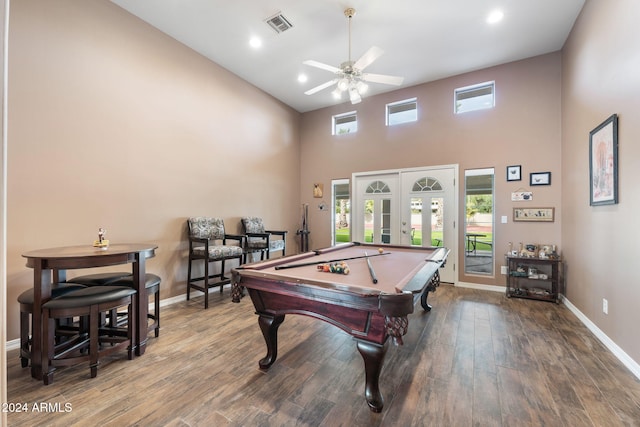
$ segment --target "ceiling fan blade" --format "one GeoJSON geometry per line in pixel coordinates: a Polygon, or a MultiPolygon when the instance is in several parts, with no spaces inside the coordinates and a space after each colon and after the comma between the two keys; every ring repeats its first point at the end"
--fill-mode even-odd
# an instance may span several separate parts
{"type": "Polygon", "coordinates": [[[333,66],[322,63],[312,60],[307,60],[303,62],[303,64],[311,66],[329,71],[335,73],[337,73],[341,72],[341,69],[333,66]]]}
{"type": "Polygon", "coordinates": [[[353,67],[361,71],[375,61],[379,57],[385,52],[376,46],[372,46],[367,52],[354,63],[353,67]]]}
{"type": "Polygon", "coordinates": [[[332,80],[331,80],[304,92],[307,95],[311,95],[316,93],[336,83],[337,83],[338,79],[334,79],[332,80]]]}
{"type": "Polygon", "coordinates": [[[402,84],[404,80],[404,77],[393,76],[377,74],[367,73],[362,73],[362,80],[369,82],[379,83],[398,86],[402,84]]]}

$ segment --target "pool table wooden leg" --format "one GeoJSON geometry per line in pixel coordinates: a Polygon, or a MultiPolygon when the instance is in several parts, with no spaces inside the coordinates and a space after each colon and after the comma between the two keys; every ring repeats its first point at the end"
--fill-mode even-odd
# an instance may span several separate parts
{"type": "Polygon", "coordinates": [[[361,355],[364,361],[366,378],[365,389],[365,397],[370,409],[374,412],[381,412],[383,407],[383,398],[379,388],[379,378],[386,352],[386,345],[381,345],[361,340],[357,340],[357,348],[361,355]]]}
{"type": "Polygon", "coordinates": [[[425,288],[421,296],[421,304],[422,308],[426,311],[431,311],[432,306],[428,304],[427,299],[429,292],[435,292],[437,287],[440,285],[440,278],[439,273],[437,270],[430,280],[430,282],[425,288]]]}
{"type": "Polygon", "coordinates": [[[272,315],[263,313],[259,313],[259,317],[258,321],[267,347],[267,355],[259,361],[259,368],[265,370],[269,368],[275,361],[277,357],[277,332],[280,325],[285,319],[285,315],[272,315]]]}

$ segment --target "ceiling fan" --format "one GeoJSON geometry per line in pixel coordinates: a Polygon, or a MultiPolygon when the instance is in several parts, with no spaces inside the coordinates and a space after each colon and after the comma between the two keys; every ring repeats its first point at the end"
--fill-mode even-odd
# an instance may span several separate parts
{"type": "Polygon", "coordinates": [[[349,22],[349,54],[348,61],[342,63],[339,68],[312,60],[305,60],[303,64],[329,71],[335,74],[335,78],[311,89],[305,92],[306,95],[312,95],[335,84],[336,88],[332,93],[337,98],[341,98],[342,92],[348,92],[352,105],[361,102],[361,96],[367,91],[368,87],[367,82],[379,83],[400,86],[405,78],[395,76],[367,73],[362,71],[384,53],[380,48],[373,46],[355,62],[351,60],[351,20],[355,13],[355,8],[348,8],[343,11],[349,22]]]}

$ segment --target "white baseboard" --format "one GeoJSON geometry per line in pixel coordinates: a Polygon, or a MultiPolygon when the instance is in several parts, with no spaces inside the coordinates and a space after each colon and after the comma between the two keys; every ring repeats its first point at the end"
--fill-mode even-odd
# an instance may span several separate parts
{"type": "Polygon", "coordinates": [[[468,282],[460,282],[460,281],[454,286],[458,287],[469,288],[488,291],[496,292],[500,292],[504,293],[505,291],[505,287],[503,286],[488,285],[472,283],[468,282]]]}
{"type": "MultiPolygon", "coordinates": [[[[564,304],[614,355],[619,360],[640,380],[640,365],[628,355],[589,319],[579,310],[565,297],[561,294],[561,299],[564,304]]],[[[505,292],[504,287],[500,286],[478,284],[466,282],[459,282],[454,286],[496,292],[505,292]]],[[[165,307],[186,300],[186,293],[166,299],[161,300],[160,306],[165,307]]],[[[8,351],[20,348],[20,338],[6,342],[6,349],[8,351]]],[[[151,303],[149,309],[154,309],[151,303]]]]}
{"type": "Polygon", "coordinates": [[[6,342],[6,351],[10,351],[12,350],[19,349],[20,347],[20,338],[9,341],[6,342]]]}
{"type": "MultiPolygon", "coordinates": [[[[621,362],[633,373],[636,378],[640,379],[640,365],[627,354],[613,341],[589,319],[563,295],[561,295],[561,300],[564,304],[603,344],[621,362]]],[[[505,288],[501,286],[486,285],[462,282],[458,282],[455,286],[490,291],[505,292],[505,288]]]]}
{"type": "Polygon", "coordinates": [[[564,304],[570,311],[576,315],[579,319],[614,355],[619,360],[640,380],[640,365],[635,361],[625,352],[589,319],[579,310],[565,297],[563,296],[562,300],[564,304]]]}

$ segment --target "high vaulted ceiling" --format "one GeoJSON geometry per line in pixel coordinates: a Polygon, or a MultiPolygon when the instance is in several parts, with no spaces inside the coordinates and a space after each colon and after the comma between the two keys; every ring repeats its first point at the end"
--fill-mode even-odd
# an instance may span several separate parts
{"type": "MultiPolygon", "coordinates": [[[[303,92],[334,78],[331,72],[302,64],[306,60],[314,60],[337,67],[349,59],[349,25],[343,11],[349,7],[357,9],[351,24],[352,60],[356,60],[372,46],[380,47],[385,53],[364,71],[371,73],[404,76],[403,88],[471,71],[560,50],[586,0],[280,0],[110,0],[131,13],[300,112],[304,112],[348,101],[343,95],[342,101],[333,99],[331,87],[309,96],[303,92]],[[280,12],[293,26],[278,34],[265,21],[280,12]],[[495,9],[503,10],[504,17],[501,22],[491,25],[486,22],[487,15],[495,9]],[[250,47],[249,40],[256,36],[263,42],[260,48],[250,47]],[[304,84],[298,81],[299,74],[305,74],[308,79],[304,84]]],[[[394,90],[399,87],[370,83],[367,96],[394,90]]]]}

